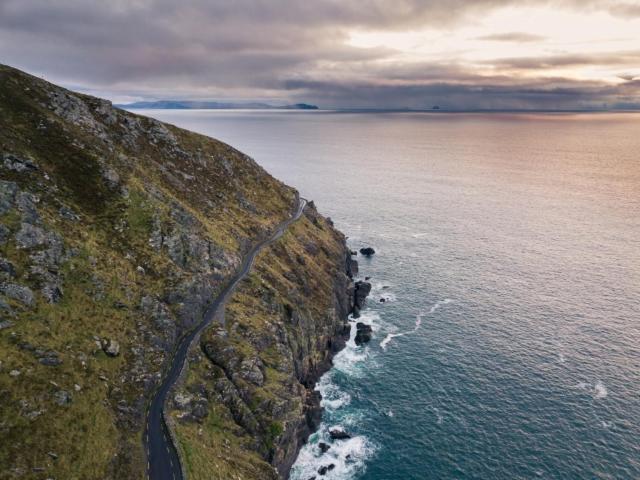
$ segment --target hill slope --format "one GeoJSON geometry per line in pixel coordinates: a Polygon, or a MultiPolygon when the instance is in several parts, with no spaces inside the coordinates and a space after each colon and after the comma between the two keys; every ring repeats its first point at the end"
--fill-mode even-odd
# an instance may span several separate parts
{"type": "MultiPolygon", "coordinates": [[[[249,157],[218,141],[111,107],[109,102],[68,91],[11,68],[0,65],[0,437],[0,478],[143,478],[146,464],[141,437],[146,404],[169,360],[177,338],[200,320],[207,305],[239,266],[243,253],[290,214],[295,202],[296,192],[270,176],[249,157]]],[[[220,450],[220,445],[238,445],[227,454],[228,472],[271,471],[270,462],[285,476],[317,403],[307,388],[328,365],[334,345],[344,334],[344,318],[349,307],[344,237],[309,206],[301,223],[259,259],[258,270],[232,299],[225,326],[206,332],[182,390],[204,385],[188,402],[178,402],[183,413],[174,417],[186,466],[194,478],[204,478],[211,462],[208,449],[220,450]],[[236,361],[219,360],[221,337],[234,343],[236,361]],[[265,407],[264,397],[269,396],[269,406],[283,406],[283,394],[293,403],[291,416],[265,407]],[[206,430],[206,439],[193,438],[194,427],[206,430]],[[232,408],[225,393],[236,389],[232,408]],[[220,368],[230,385],[220,387],[220,368]],[[195,416],[191,405],[203,405],[195,416]],[[255,366],[263,377],[259,386],[255,366]]]]}

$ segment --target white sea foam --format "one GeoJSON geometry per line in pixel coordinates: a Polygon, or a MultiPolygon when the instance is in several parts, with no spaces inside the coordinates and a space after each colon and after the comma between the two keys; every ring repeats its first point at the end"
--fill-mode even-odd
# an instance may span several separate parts
{"type": "Polygon", "coordinates": [[[559,353],[559,362],[561,363],[565,363],[566,359],[565,355],[563,353],[559,353]]]}
{"type": "Polygon", "coordinates": [[[432,314],[439,308],[443,305],[449,304],[453,301],[447,297],[446,299],[437,302],[431,306],[427,313],[420,313],[416,315],[415,325],[414,330],[397,333],[388,333],[384,339],[379,344],[382,349],[386,350],[387,345],[391,342],[392,339],[416,332],[420,327],[422,323],[422,318],[426,315],[432,314]]]}
{"type": "Polygon", "coordinates": [[[318,470],[324,466],[334,465],[333,470],[328,470],[322,478],[328,480],[344,480],[349,479],[364,471],[365,461],[372,456],[375,451],[375,447],[365,436],[355,436],[349,439],[331,441],[328,431],[330,429],[325,427],[315,434],[300,452],[296,463],[292,469],[290,476],[291,480],[307,480],[312,477],[318,477],[318,470]],[[320,441],[330,444],[330,448],[324,455],[317,446],[320,441]]]}
{"type": "MultiPolygon", "coordinates": [[[[365,436],[357,435],[345,440],[331,440],[329,430],[336,427],[335,423],[339,422],[339,426],[352,434],[363,421],[363,412],[344,408],[351,403],[351,396],[334,383],[334,375],[341,374],[357,377],[366,375],[369,370],[375,367],[375,352],[366,346],[359,346],[355,344],[356,327],[352,325],[350,337],[345,346],[333,359],[334,368],[321,377],[315,388],[323,395],[321,404],[326,410],[327,416],[316,433],[311,436],[308,442],[301,450],[290,474],[291,480],[307,480],[312,477],[319,477],[318,470],[322,467],[335,466],[321,477],[324,480],[344,480],[352,478],[365,469],[365,462],[374,452],[376,448],[365,436]],[[330,450],[323,454],[318,446],[319,441],[331,445],[330,450]]],[[[374,332],[387,327],[382,322],[378,313],[371,310],[364,310],[357,321],[371,326],[374,332]]],[[[378,288],[387,292],[380,283],[378,288]]]]}
{"type": "Polygon", "coordinates": [[[443,423],[443,417],[439,411],[439,409],[434,407],[434,411],[436,416],[436,423],[439,425],[443,423]]]}
{"type": "Polygon", "coordinates": [[[315,388],[322,395],[321,406],[328,410],[335,411],[351,402],[351,397],[348,393],[341,390],[332,380],[330,372],[321,377],[315,388]]]}
{"type": "Polygon", "coordinates": [[[593,397],[596,399],[601,399],[607,397],[608,393],[608,391],[604,384],[600,381],[598,380],[594,386],[593,391],[593,397]]]}
{"type": "MultiPolygon", "coordinates": [[[[346,343],[345,348],[336,355],[333,360],[334,368],[348,375],[359,377],[365,374],[365,369],[370,369],[372,365],[374,353],[365,346],[357,346],[355,343],[356,330],[355,325],[352,325],[349,339],[346,343]]],[[[377,312],[369,310],[364,310],[357,321],[371,326],[374,333],[380,329],[380,318],[377,312]]]]}

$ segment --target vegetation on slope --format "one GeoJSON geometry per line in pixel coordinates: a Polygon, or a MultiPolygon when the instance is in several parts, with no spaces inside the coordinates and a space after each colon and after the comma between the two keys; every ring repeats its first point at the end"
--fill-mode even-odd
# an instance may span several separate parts
{"type": "Polygon", "coordinates": [[[171,410],[189,479],[275,479],[285,477],[300,447],[319,419],[318,397],[312,386],[329,365],[332,353],[339,348],[348,330],[344,320],[350,307],[348,295],[349,280],[345,273],[346,252],[343,237],[310,206],[299,222],[293,225],[283,238],[261,254],[251,275],[243,281],[227,307],[225,325],[211,327],[201,339],[199,348],[191,353],[189,374],[184,384],[174,394],[171,410]]]}
{"type": "Polygon", "coordinates": [[[141,436],[146,401],[156,385],[178,335],[200,320],[204,308],[238,265],[243,252],[265,232],[290,215],[296,193],[267,174],[248,157],[218,141],[113,108],[109,102],[68,91],[8,67],[0,66],[0,399],[0,478],[115,479],[143,477],[145,462],[141,436]]]}

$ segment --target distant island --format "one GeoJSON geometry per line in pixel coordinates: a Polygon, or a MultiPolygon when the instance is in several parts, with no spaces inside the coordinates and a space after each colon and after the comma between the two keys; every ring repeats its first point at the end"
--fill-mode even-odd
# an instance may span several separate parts
{"type": "Polygon", "coordinates": [[[252,103],[237,103],[209,101],[191,101],[169,100],[159,100],[157,101],[142,101],[125,104],[118,104],[117,107],[128,109],[268,109],[291,110],[317,110],[319,106],[303,103],[299,103],[281,106],[276,106],[264,103],[250,102],[252,103]]]}

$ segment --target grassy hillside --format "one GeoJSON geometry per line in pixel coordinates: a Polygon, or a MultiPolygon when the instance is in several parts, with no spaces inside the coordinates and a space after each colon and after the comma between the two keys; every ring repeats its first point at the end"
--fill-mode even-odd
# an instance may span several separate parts
{"type": "MultiPolygon", "coordinates": [[[[221,142],[111,107],[107,101],[73,93],[11,68],[0,65],[0,404],[0,478],[113,479],[142,478],[145,462],[141,439],[144,410],[149,395],[156,385],[178,335],[199,321],[207,304],[239,264],[243,252],[263,234],[290,214],[296,193],[266,173],[253,160],[221,142]]],[[[338,264],[343,261],[343,238],[314,212],[260,258],[258,270],[235,296],[227,314],[228,339],[248,358],[259,357],[264,367],[264,384],[247,396],[254,417],[267,400],[278,406],[283,391],[293,392],[292,405],[301,416],[299,401],[306,394],[300,383],[306,379],[278,365],[288,354],[247,341],[247,330],[256,338],[271,338],[279,327],[288,332],[318,324],[317,340],[325,338],[338,323],[325,319],[333,301],[338,264]],[[281,323],[295,313],[305,319],[298,326],[281,323]],[[319,255],[304,250],[310,242],[318,246],[319,255]]],[[[240,431],[221,402],[212,396],[200,421],[177,423],[191,472],[203,472],[212,465],[210,452],[224,445],[234,453],[225,464],[226,471],[262,471],[284,446],[283,434],[288,427],[277,412],[256,420],[256,431],[240,431]]],[[[189,374],[189,386],[205,375],[221,375],[212,362],[200,361],[189,374]]],[[[326,344],[291,348],[305,350],[310,362],[322,362],[326,344]]],[[[214,353],[218,329],[205,334],[203,341],[214,353]]],[[[241,474],[239,478],[267,478],[257,474],[241,474]]]]}

